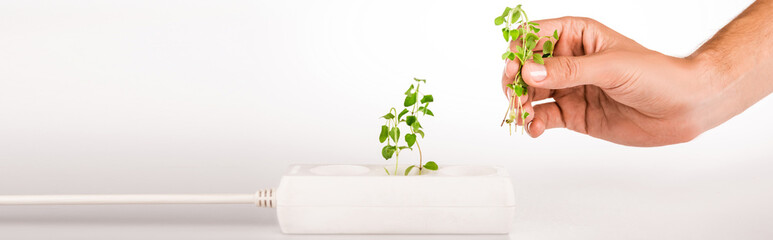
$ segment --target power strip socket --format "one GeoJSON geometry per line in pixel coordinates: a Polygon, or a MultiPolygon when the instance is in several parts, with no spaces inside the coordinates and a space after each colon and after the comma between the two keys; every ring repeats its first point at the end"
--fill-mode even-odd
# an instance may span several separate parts
{"type": "MultiPolygon", "coordinates": [[[[508,234],[514,214],[514,193],[512,184],[505,168],[490,166],[443,166],[437,171],[426,171],[421,175],[397,176],[387,175],[383,165],[292,165],[289,170],[282,178],[278,189],[265,189],[249,194],[87,194],[65,195],[0,195],[0,206],[23,205],[167,204],[249,204],[277,209],[278,222],[283,233],[290,234],[508,234]]],[[[396,169],[397,173],[403,173],[406,169],[396,169]]]]}
{"type": "MultiPolygon", "coordinates": [[[[275,197],[278,221],[282,232],[290,234],[509,234],[514,214],[514,190],[509,176],[504,168],[493,166],[445,166],[436,171],[423,171],[424,175],[395,176],[386,174],[383,165],[292,165],[289,170],[282,178],[275,197]]],[[[398,173],[403,173],[405,169],[398,169],[398,173]]]]}

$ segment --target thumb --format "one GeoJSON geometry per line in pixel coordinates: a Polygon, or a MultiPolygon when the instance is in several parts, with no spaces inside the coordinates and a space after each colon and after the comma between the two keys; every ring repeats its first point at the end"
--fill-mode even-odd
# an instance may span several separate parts
{"type": "Polygon", "coordinates": [[[531,86],[540,88],[551,89],[559,89],[568,88],[581,85],[595,85],[604,88],[608,88],[614,86],[616,70],[611,62],[605,60],[603,55],[597,53],[597,55],[575,56],[559,56],[544,59],[544,65],[529,61],[522,68],[524,81],[531,86]]]}

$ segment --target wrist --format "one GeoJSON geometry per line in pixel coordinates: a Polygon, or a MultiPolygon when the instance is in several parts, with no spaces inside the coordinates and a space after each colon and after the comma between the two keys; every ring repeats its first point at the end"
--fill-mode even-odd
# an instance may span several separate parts
{"type": "Polygon", "coordinates": [[[710,50],[703,50],[692,55],[686,58],[688,62],[691,78],[686,80],[694,82],[692,89],[688,89],[692,94],[694,103],[692,112],[693,118],[693,122],[701,133],[706,131],[720,124],[736,114],[737,105],[739,94],[733,94],[732,88],[738,80],[732,66],[728,64],[723,64],[723,59],[720,53],[710,50]]]}

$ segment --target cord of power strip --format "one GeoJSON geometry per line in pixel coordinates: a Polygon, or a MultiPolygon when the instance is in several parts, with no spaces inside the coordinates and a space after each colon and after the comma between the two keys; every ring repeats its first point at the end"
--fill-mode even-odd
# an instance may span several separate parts
{"type": "Polygon", "coordinates": [[[276,207],[276,191],[273,189],[265,189],[257,191],[255,194],[137,194],[75,195],[0,195],[0,205],[95,205],[118,204],[253,204],[259,207],[272,208],[276,207]]]}

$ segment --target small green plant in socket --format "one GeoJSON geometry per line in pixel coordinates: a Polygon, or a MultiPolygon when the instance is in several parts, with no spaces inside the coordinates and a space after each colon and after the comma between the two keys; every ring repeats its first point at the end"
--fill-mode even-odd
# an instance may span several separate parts
{"type": "Polygon", "coordinates": [[[506,51],[501,56],[502,60],[508,59],[511,61],[518,59],[520,66],[518,70],[513,83],[506,85],[511,92],[507,110],[501,125],[508,124],[510,128],[510,132],[512,135],[512,124],[521,121],[522,128],[521,129],[522,135],[526,118],[530,115],[522,108],[521,96],[528,94],[528,86],[524,81],[521,73],[525,62],[531,60],[539,64],[544,64],[544,58],[552,57],[555,44],[559,37],[556,30],[550,35],[540,37],[538,34],[540,31],[539,24],[534,22],[530,22],[527,15],[519,4],[515,8],[507,7],[501,15],[495,18],[495,24],[498,26],[505,25],[501,30],[503,38],[508,44],[506,51]],[[538,51],[534,50],[542,39],[546,39],[542,45],[542,50],[538,51]],[[517,43],[515,52],[511,52],[510,41],[514,41],[517,43]]]}
{"type": "Polygon", "coordinates": [[[395,157],[395,168],[392,173],[385,167],[384,169],[389,176],[391,174],[398,175],[398,168],[399,158],[401,151],[407,149],[412,151],[415,147],[419,153],[419,165],[411,165],[405,169],[403,175],[409,175],[413,169],[417,169],[420,176],[424,170],[430,170],[434,171],[438,169],[438,165],[434,162],[430,161],[422,165],[423,161],[423,156],[419,142],[418,135],[423,139],[425,134],[419,121],[419,117],[430,116],[434,116],[434,114],[428,107],[434,100],[433,96],[429,94],[424,94],[419,91],[421,84],[426,83],[425,79],[414,78],[415,84],[411,84],[409,88],[405,93],[405,98],[403,104],[404,108],[400,112],[394,107],[390,109],[388,113],[380,117],[385,119],[385,124],[381,126],[379,138],[380,143],[386,143],[381,152],[382,157],[386,160],[395,157]],[[404,136],[400,135],[402,131],[406,134],[404,136]],[[401,131],[401,127],[408,130],[401,131]]]}

